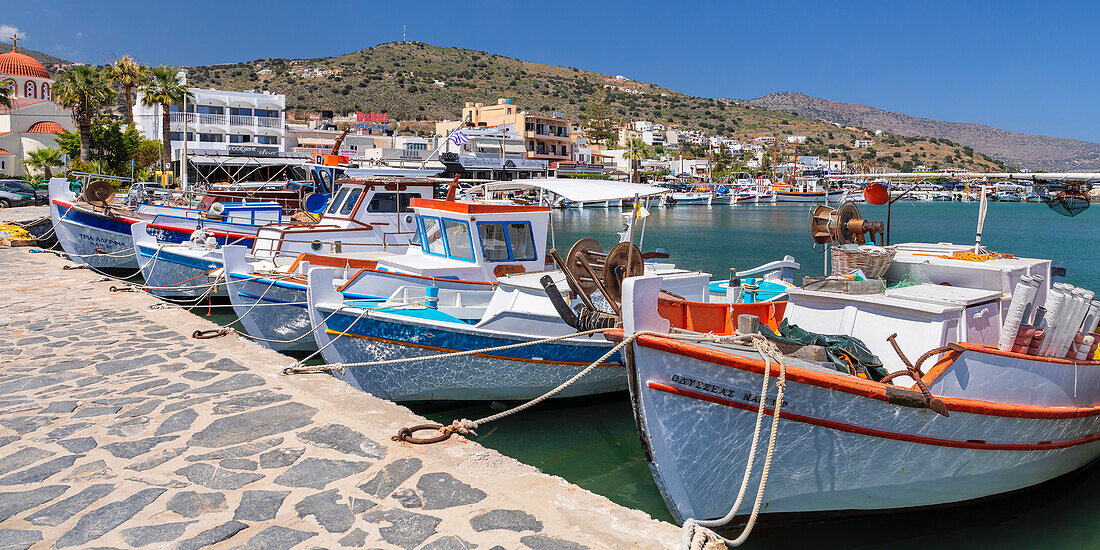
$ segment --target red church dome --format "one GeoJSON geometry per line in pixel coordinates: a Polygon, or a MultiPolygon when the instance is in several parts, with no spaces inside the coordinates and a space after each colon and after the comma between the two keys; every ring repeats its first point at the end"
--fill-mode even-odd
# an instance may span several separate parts
{"type": "Polygon", "coordinates": [[[31,126],[26,133],[61,133],[65,131],[61,125],[52,121],[40,121],[31,126]]]}
{"type": "Polygon", "coordinates": [[[50,75],[43,65],[33,58],[27,55],[15,51],[11,51],[6,53],[0,54],[0,75],[7,76],[16,76],[42,78],[50,79],[50,75]]]}

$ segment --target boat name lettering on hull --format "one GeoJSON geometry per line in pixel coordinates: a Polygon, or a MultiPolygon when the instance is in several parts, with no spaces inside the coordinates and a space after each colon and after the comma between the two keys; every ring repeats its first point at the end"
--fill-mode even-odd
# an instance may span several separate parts
{"type": "MultiPolygon", "coordinates": [[[[724,386],[691,378],[680,374],[672,374],[670,379],[674,384],[729,399],[733,399],[750,403],[759,404],[761,395],[757,392],[733,387],[724,386]]],[[[770,396],[766,399],[766,405],[770,407],[774,407],[776,402],[774,397],[770,396]]],[[[784,399],[783,406],[787,406],[788,402],[784,399]]]]}

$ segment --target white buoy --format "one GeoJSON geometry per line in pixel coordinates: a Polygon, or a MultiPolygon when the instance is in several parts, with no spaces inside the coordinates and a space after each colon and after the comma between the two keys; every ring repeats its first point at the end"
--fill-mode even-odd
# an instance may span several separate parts
{"type": "Polygon", "coordinates": [[[1033,283],[1032,277],[1024,275],[1015,286],[1007,315],[998,340],[998,349],[1002,351],[1010,351],[1012,348],[1026,313],[1029,313],[1037,291],[1036,287],[1033,283]]]}
{"type": "Polygon", "coordinates": [[[1048,352],[1054,339],[1055,333],[1060,325],[1062,310],[1069,298],[1068,294],[1064,288],[1070,286],[1059,282],[1053,284],[1048,294],[1045,318],[1046,325],[1044,328],[1045,336],[1038,353],[1043,356],[1048,356],[1048,352]]]}

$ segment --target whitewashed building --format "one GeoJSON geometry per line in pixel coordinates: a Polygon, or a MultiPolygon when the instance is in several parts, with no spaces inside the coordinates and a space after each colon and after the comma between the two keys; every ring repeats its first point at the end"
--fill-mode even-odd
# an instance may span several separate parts
{"type": "MultiPolygon", "coordinates": [[[[276,157],[287,151],[287,134],[285,120],[285,96],[268,92],[238,92],[209,89],[188,88],[195,98],[186,105],[170,105],[170,138],[173,159],[178,161],[183,144],[185,125],[188,155],[196,154],[265,157],[276,157]]],[[[134,109],[135,121],[138,130],[150,139],[161,139],[162,110],[160,105],[144,106],[139,92],[134,109]]]]}

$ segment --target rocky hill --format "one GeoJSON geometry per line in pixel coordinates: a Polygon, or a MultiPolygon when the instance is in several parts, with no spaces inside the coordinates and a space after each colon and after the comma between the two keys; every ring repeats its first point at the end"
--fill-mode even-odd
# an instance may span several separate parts
{"type": "Polygon", "coordinates": [[[605,93],[615,115],[620,121],[644,120],[746,139],[762,136],[807,136],[811,140],[797,151],[802,155],[828,155],[828,149],[844,149],[837,157],[847,157],[852,162],[901,169],[918,165],[986,170],[1004,169],[1003,162],[948,140],[886,135],[873,149],[852,150],[852,141],[870,136],[866,131],[844,129],[813,119],[719,99],[696,97],[619,75],[608,75],[575,68],[534,63],[474,50],[439,47],[417,42],[393,42],[338,56],[312,59],[261,59],[239,63],[189,67],[189,82],[195,86],[233,90],[260,89],[286,94],[288,111],[306,113],[330,110],[340,113],[359,111],[388,112],[391,120],[412,121],[409,127],[425,131],[431,128],[427,121],[458,118],[465,101],[495,103],[497,98],[510,98],[521,109],[540,114],[563,113],[572,120],[584,121],[588,100],[598,92],[605,93]]]}
{"type": "MultiPolygon", "coordinates": [[[[236,63],[188,67],[190,85],[230,90],[267,90],[286,95],[289,112],[303,116],[328,109],[339,113],[359,111],[388,112],[390,120],[402,121],[402,132],[430,132],[433,120],[458,119],[465,101],[493,103],[500,97],[509,98],[521,109],[538,114],[564,113],[570,120],[583,121],[590,98],[603,93],[617,121],[647,120],[685,129],[701,129],[709,133],[749,140],[763,136],[775,136],[780,143],[788,136],[807,136],[807,143],[798,147],[797,154],[847,159],[863,168],[906,170],[922,165],[932,168],[960,168],[983,171],[1008,169],[1008,164],[1019,165],[1012,146],[985,145],[981,140],[965,141],[932,132],[889,130],[875,136],[875,125],[849,122],[836,126],[839,116],[826,116],[827,108],[795,114],[797,103],[763,105],[734,100],[697,97],[623,76],[602,74],[575,68],[528,62],[481,51],[439,47],[416,42],[392,42],[333,57],[306,59],[261,59],[236,63]],[[875,139],[872,148],[853,149],[854,140],[875,139]]],[[[1063,149],[1052,148],[1046,157],[1073,163],[1086,158],[1073,140],[1057,140],[1066,144],[1063,149]]],[[[19,49],[41,61],[55,75],[70,62],[23,48],[19,49]]],[[[794,153],[793,147],[785,146],[785,153],[794,153]]],[[[0,45],[0,53],[11,46],[0,45]]]]}
{"type": "Polygon", "coordinates": [[[1091,170],[1100,168],[1100,144],[1084,141],[1013,132],[979,124],[939,121],[878,109],[870,106],[837,102],[809,96],[796,92],[780,92],[745,101],[746,104],[772,110],[788,111],[808,118],[911,136],[927,136],[947,139],[970,147],[1024,168],[1051,171],[1091,170]]]}

